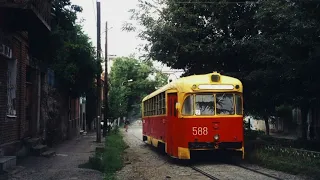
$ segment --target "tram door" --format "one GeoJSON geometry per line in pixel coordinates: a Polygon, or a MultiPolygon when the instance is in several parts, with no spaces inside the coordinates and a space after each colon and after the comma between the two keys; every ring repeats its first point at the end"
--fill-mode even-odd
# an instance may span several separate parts
{"type": "Polygon", "coordinates": [[[177,137],[178,132],[176,131],[177,127],[176,128],[178,118],[177,113],[175,107],[175,105],[177,101],[177,93],[168,93],[167,100],[167,109],[168,113],[166,126],[167,131],[166,132],[166,140],[167,144],[166,147],[166,151],[168,155],[177,157],[178,153],[178,148],[177,144],[178,144],[176,135],[177,137]]]}

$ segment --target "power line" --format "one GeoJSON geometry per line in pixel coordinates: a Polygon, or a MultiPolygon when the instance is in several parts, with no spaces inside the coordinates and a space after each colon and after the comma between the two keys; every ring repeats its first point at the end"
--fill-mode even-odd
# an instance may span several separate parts
{"type": "Polygon", "coordinates": [[[225,4],[248,4],[246,3],[251,4],[258,3],[255,1],[236,1],[234,2],[175,2],[173,3],[182,4],[220,4],[218,3],[225,4]]]}

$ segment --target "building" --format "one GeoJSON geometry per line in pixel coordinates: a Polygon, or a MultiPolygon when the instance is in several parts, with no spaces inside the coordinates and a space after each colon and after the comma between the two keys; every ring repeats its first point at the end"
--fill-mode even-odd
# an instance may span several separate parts
{"type": "Polygon", "coordinates": [[[39,97],[41,93],[41,88],[46,80],[46,69],[44,64],[40,64],[38,60],[46,60],[46,41],[48,40],[51,29],[50,25],[51,11],[51,1],[31,0],[19,1],[3,0],[0,4],[0,95],[0,146],[4,154],[11,154],[13,148],[20,148],[15,145],[22,139],[29,136],[35,135],[41,131],[45,124],[40,117],[40,106],[41,102],[39,97]]]}
{"type": "Polygon", "coordinates": [[[20,1],[2,0],[0,4],[0,151],[0,155],[19,156],[27,153],[22,150],[26,143],[35,141],[39,144],[43,139],[45,144],[53,137],[49,137],[51,124],[53,130],[58,129],[53,138],[67,139],[71,138],[79,134],[80,128],[80,101],[79,97],[71,97],[67,92],[55,92],[54,72],[48,68],[48,51],[50,51],[48,44],[51,30],[50,24],[52,3],[51,0],[44,1],[40,0],[24,0],[20,1]],[[49,121],[49,111],[57,111],[59,121],[49,121]],[[59,137],[55,137],[57,133],[59,137]]]}

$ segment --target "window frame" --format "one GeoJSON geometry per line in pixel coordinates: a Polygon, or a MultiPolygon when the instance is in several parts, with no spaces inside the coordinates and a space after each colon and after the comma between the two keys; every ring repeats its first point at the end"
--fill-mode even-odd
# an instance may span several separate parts
{"type": "MultiPolygon", "coordinates": [[[[232,100],[233,98],[233,114],[218,114],[216,111],[216,116],[232,116],[237,115],[236,112],[236,107],[235,94],[237,93],[231,92],[217,92],[219,93],[215,93],[215,102],[217,100],[216,95],[219,94],[232,94],[233,96],[232,100]]],[[[217,104],[216,105],[217,107],[217,104]]]]}
{"type": "Polygon", "coordinates": [[[184,116],[194,116],[195,114],[195,101],[194,94],[192,93],[188,94],[186,94],[183,101],[181,111],[181,115],[184,116]],[[185,114],[183,113],[183,109],[185,105],[186,100],[189,96],[190,98],[192,95],[193,100],[192,98],[192,113],[190,114],[185,114]]]}
{"type": "Polygon", "coordinates": [[[214,93],[208,93],[205,92],[201,93],[194,93],[194,116],[215,116],[216,114],[216,94],[214,93]],[[197,115],[195,114],[196,106],[196,96],[199,95],[212,95],[213,97],[214,106],[214,110],[213,114],[203,114],[197,115]]]}
{"type": "Polygon", "coordinates": [[[238,92],[199,92],[195,93],[189,93],[185,94],[183,101],[181,110],[181,114],[182,116],[191,117],[191,116],[196,117],[216,116],[243,116],[243,94],[238,92]],[[203,94],[208,95],[212,94],[214,98],[214,114],[212,115],[196,115],[195,113],[196,105],[195,100],[196,102],[196,95],[200,95],[203,94]],[[232,94],[233,96],[233,103],[234,113],[232,114],[217,114],[217,99],[216,95],[219,94],[224,94],[222,93],[228,94],[232,94]],[[184,109],[186,99],[191,96],[192,96],[193,100],[192,110],[192,114],[184,114],[183,111],[183,107],[184,109]],[[237,111],[238,111],[237,104],[236,105],[237,101],[236,96],[239,96],[241,101],[241,114],[238,114],[237,111]]]}
{"type": "Polygon", "coordinates": [[[16,107],[17,95],[17,59],[10,59],[8,60],[7,61],[7,101],[6,116],[10,118],[14,118],[17,117],[17,111],[16,107]]]}

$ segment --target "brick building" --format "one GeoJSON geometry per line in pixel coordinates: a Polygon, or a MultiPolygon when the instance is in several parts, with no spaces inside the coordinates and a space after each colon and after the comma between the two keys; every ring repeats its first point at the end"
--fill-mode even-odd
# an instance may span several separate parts
{"type": "MultiPolygon", "coordinates": [[[[46,111],[53,104],[48,103],[48,98],[45,97],[48,90],[48,86],[54,87],[53,72],[49,70],[46,63],[48,59],[47,55],[50,50],[49,43],[51,11],[52,4],[50,0],[42,1],[44,0],[0,0],[0,146],[1,154],[12,155],[16,155],[21,148],[22,141],[27,138],[45,138],[47,133],[48,119],[46,115],[46,111]]],[[[61,139],[67,139],[79,134],[80,120],[80,105],[79,98],[75,97],[71,98],[67,92],[58,92],[59,98],[55,100],[60,102],[59,113],[59,122],[55,122],[55,127],[61,131],[61,139]]]]}
{"type": "Polygon", "coordinates": [[[0,147],[4,149],[6,154],[15,151],[3,147],[19,148],[15,146],[22,138],[36,134],[40,129],[39,123],[40,119],[39,111],[40,103],[39,98],[35,98],[30,95],[31,91],[39,96],[41,84],[40,77],[44,78],[44,73],[41,73],[39,66],[37,67],[38,71],[32,73],[28,70],[32,69],[32,59],[45,59],[46,48],[45,43],[49,36],[50,30],[51,1],[31,0],[16,1],[8,0],[2,0],[0,4],[0,88],[0,140],[0,147]],[[38,82],[33,84],[28,81],[38,82]],[[32,117],[28,116],[32,113],[32,117]]]}

